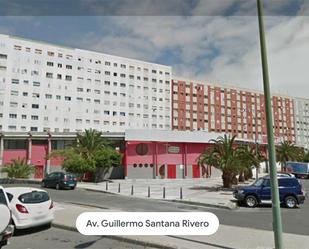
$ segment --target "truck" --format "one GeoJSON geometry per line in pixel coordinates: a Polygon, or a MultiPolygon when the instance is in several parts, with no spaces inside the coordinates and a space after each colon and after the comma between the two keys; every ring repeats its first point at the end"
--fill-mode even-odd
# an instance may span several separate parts
{"type": "Polygon", "coordinates": [[[309,163],[301,162],[295,162],[289,161],[287,162],[286,163],[285,170],[287,173],[291,173],[295,175],[296,177],[301,178],[308,178],[309,180],[309,163]]]}
{"type": "Polygon", "coordinates": [[[0,185],[0,248],[8,244],[8,241],[10,237],[12,237],[14,231],[14,227],[12,224],[12,215],[11,211],[9,207],[9,200],[4,188],[0,185]]]}

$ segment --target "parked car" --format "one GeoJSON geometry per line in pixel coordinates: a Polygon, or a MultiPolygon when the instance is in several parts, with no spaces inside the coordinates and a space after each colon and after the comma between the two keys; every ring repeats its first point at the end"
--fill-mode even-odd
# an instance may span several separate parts
{"type": "Polygon", "coordinates": [[[0,235],[0,248],[1,248],[9,243],[8,242],[9,238],[13,236],[14,227],[11,223],[12,218],[12,214],[10,209],[9,206],[9,200],[7,195],[3,187],[1,185],[0,187],[0,235]]]}
{"type": "MultiPolygon", "coordinates": [[[[259,179],[250,186],[241,187],[233,192],[233,196],[237,199],[240,204],[245,203],[249,207],[254,207],[261,203],[265,201],[271,201],[271,192],[270,179],[269,175],[259,179]]],[[[294,208],[300,204],[303,204],[305,199],[306,193],[301,184],[300,180],[292,176],[287,175],[281,176],[279,174],[278,178],[279,194],[281,204],[282,202],[286,207],[290,208],[294,208]]]]}
{"type": "Polygon", "coordinates": [[[23,229],[37,226],[46,225],[50,225],[54,218],[53,202],[46,191],[41,189],[26,187],[11,187],[5,189],[10,202],[10,206],[12,213],[12,219],[16,229],[23,229]]]}
{"type": "Polygon", "coordinates": [[[62,189],[75,189],[75,188],[77,184],[77,177],[70,173],[60,172],[53,172],[45,177],[42,181],[41,186],[44,187],[55,187],[57,190],[62,189]]]}

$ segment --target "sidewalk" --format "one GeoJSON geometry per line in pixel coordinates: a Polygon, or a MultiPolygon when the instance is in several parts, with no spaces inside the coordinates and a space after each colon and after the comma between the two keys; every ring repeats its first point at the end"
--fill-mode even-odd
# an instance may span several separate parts
{"type": "MultiPolygon", "coordinates": [[[[203,249],[205,248],[214,249],[269,249],[274,248],[273,235],[272,231],[261,230],[234,226],[220,225],[219,230],[214,235],[208,236],[129,236],[107,236],[118,240],[122,240],[147,246],[155,246],[159,248],[196,249],[203,249]]],[[[83,212],[100,211],[104,212],[105,210],[93,208],[87,208],[74,205],[63,204],[55,203],[55,219],[52,226],[70,230],[76,230],[75,225],[75,221],[79,214],[83,212]]],[[[309,248],[309,236],[305,236],[285,233],[283,237],[284,243],[286,249],[292,249],[309,248]]]]}
{"type": "MultiPolygon", "coordinates": [[[[77,188],[83,188],[88,190],[99,191],[122,195],[142,198],[163,199],[173,201],[177,201],[192,204],[229,209],[233,209],[237,208],[237,205],[233,198],[231,190],[222,190],[222,177],[214,177],[214,178],[200,179],[175,179],[171,180],[167,179],[141,179],[119,180],[113,180],[109,182],[95,183],[79,183],[77,188]],[[165,189],[165,199],[164,196],[164,187],[165,189]],[[182,199],[181,196],[181,187],[182,189],[182,199]],[[132,185],[133,187],[133,196],[132,193],[132,185]],[[120,193],[118,192],[120,187],[120,193]],[[148,197],[149,193],[151,197],[148,197]]],[[[252,181],[246,183],[252,183],[252,181]]]]}

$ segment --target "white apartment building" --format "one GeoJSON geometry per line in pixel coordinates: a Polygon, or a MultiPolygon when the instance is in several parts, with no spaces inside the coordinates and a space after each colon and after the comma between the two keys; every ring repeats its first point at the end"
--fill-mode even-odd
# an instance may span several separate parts
{"type": "Polygon", "coordinates": [[[29,40],[6,35],[0,35],[0,131],[16,131],[25,132],[29,131],[72,132],[80,131],[91,128],[106,132],[123,132],[127,129],[171,129],[171,89],[172,69],[168,66],[151,63],[79,49],[59,46],[42,42],[29,40]]]}
{"type": "Polygon", "coordinates": [[[294,104],[295,122],[296,142],[297,145],[304,147],[308,149],[309,149],[309,99],[294,98],[294,104]]]}

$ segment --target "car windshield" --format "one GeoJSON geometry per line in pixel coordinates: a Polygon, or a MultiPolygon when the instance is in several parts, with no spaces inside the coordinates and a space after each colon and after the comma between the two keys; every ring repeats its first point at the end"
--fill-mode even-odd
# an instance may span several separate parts
{"type": "Polygon", "coordinates": [[[70,178],[74,178],[76,177],[72,174],[67,174],[65,175],[66,177],[72,179],[70,178]]]}
{"type": "Polygon", "coordinates": [[[259,179],[252,184],[253,186],[257,186],[258,187],[262,185],[264,180],[265,179],[261,178],[259,179]]]}
{"type": "Polygon", "coordinates": [[[34,191],[32,192],[31,192],[20,195],[18,199],[23,203],[28,204],[32,204],[45,202],[49,200],[50,199],[48,194],[46,192],[38,191],[34,191]]]}

